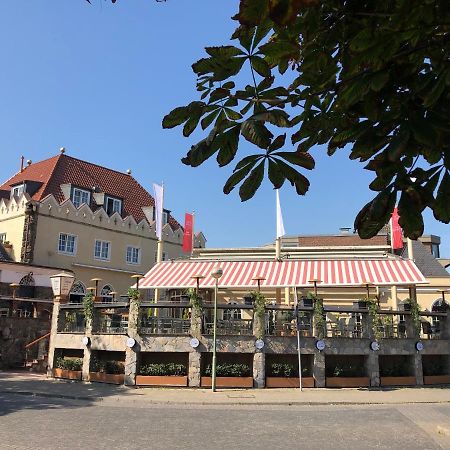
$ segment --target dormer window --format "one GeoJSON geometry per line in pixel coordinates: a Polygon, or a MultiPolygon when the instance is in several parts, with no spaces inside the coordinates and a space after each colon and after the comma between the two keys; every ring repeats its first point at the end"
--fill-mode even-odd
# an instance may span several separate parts
{"type": "Polygon", "coordinates": [[[74,187],[72,193],[71,198],[72,202],[76,208],[80,208],[79,207],[84,204],[90,205],[90,195],[91,195],[90,191],[74,187]]]}
{"type": "Polygon", "coordinates": [[[122,213],[122,200],[112,197],[106,196],[105,199],[105,203],[106,211],[108,215],[111,215],[117,212],[120,216],[122,213]]]}
{"type": "Polygon", "coordinates": [[[163,222],[163,226],[168,223],[169,219],[169,213],[167,211],[163,211],[163,218],[162,216],[163,222]]]}
{"type": "Polygon", "coordinates": [[[16,197],[20,197],[23,193],[25,190],[25,184],[23,183],[19,185],[17,185],[12,187],[11,192],[11,198],[16,197]]]}

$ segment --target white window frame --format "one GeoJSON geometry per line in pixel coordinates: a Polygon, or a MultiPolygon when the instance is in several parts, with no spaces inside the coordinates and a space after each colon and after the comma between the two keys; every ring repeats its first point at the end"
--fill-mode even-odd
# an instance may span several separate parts
{"type": "Polygon", "coordinates": [[[125,257],[126,263],[130,265],[140,265],[141,263],[141,248],[136,246],[130,245],[129,244],[126,248],[125,257]],[[133,250],[137,250],[137,262],[133,261],[133,250]],[[130,251],[131,258],[129,260],[129,249],[130,251]]]}
{"type": "Polygon", "coordinates": [[[169,222],[169,213],[167,211],[163,211],[162,218],[162,222],[163,226],[169,222]]]}
{"type": "Polygon", "coordinates": [[[122,213],[122,204],[123,204],[122,200],[114,197],[109,196],[105,196],[105,210],[111,215],[115,213],[116,211],[120,216],[122,213]],[[108,201],[111,200],[113,204],[112,211],[110,212],[108,212],[108,201]],[[115,207],[117,204],[119,207],[117,211],[115,207]]]}
{"type": "Polygon", "coordinates": [[[78,236],[70,233],[66,233],[60,232],[58,238],[58,242],[57,247],[59,255],[60,254],[70,256],[75,256],[77,252],[77,246],[78,236]],[[67,251],[67,239],[66,242],[65,246],[66,250],[61,250],[60,246],[61,240],[61,236],[63,236],[63,235],[74,238],[73,247],[73,252],[67,251]]]}
{"type": "Polygon", "coordinates": [[[7,233],[2,233],[4,232],[0,233],[0,243],[5,243],[7,240],[7,233]]]}
{"type": "Polygon", "coordinates": [[[16,197],[20,197],[25,191],[25,185],[23,182],[22,184],[14,186],[11,189],[11,198],[16,197]]]}
{"type": "Polygon", "coordinates": [[[101,261],[110,261],[111,257],[111,243],[112,242],[103,240],[97,239],[94,242],[94,259],[101,261]],[[104,248],[103,248],[105,243],[107,246],[107,255],[106,257],[102,256],[104,248]],[[97,256],[96,252],[97,248],[97,243],[100,243],[100,256],[97,256]]]}
{"type": "Polygon", "coordinates": [[[71,198],[73,205],[77,208],[78,208],[84,204],[88,205],[89,206],[90,205],[91,197],[91,192],[87,190],[80,188],[74,187],[72,193],[71,198]],[[80,202],[78,205],[75,199],[76,193],[80,193],[80,202]],[[87,195],[87,200],[86,202],[82,201],[82,197],[83,193],[87,195]]]}

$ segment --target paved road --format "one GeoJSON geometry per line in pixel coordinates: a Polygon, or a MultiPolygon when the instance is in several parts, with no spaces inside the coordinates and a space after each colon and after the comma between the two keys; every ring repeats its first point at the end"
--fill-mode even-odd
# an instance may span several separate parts
{"type": "Polygon", "coordinates": [[[436,424],[450,424],[450,404],[435,405],[309,406],[263,406],[259,405],[233,406],[203,406],[153,405],[142,402],[130,402],[123,399],[94,402],[33,397],[7,393],[0,395],[0,449],[109,449],[113,448],[130,449],[259,449],[364,449],[380,448],[401,449],[450,449],[450,438],[437,433],[436,424]]]}

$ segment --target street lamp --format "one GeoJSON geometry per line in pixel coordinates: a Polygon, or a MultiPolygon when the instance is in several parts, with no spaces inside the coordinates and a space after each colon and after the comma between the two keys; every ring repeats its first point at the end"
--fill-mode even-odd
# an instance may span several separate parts
{"type": "Polygon", "coordinates": [[[140,274],[135,274],[130,277],[136,281],[136,289],[139,290],[139,280],[143,278],[144,278],[144,276],[140,274]]]}
{"type": "Polygon", "coordinates": [[[258,292],[260,292],[261,282],[265,280],[266,279],[265,277],[261,275],[258,275],[253,278],[252,277],[252,281],[256,281],[257,283],[258,288],[258,292]]]}
{"type": "Polygon", "coordinates": [[[53,293],[55,297],[59,300],[63,297],[67,297],[70,292],[75,279],[75,277],[71,274],[66,273],[62,272],[57,274],[50,277],[53,293]]]}
{"type": "Polygon", "coordinates": [[[216,365],[217,360],[216,349],[216,343],[217,321],[217,306],[218,284],[218,280],[223,276],[223,270],[219,267],[215,267],[211,273],[211,275],[215,280],[214,303],[214,311],[213,334],[213,345],[212,368],[212,391],[215,392],[216,390],[216,365]]]}
{"type": "Polygon", "coordinates": [[[322,282],[322,280],[318,279],[310,279],[312,280],[308,280],[308,282],[313,284],[314,288],[314,294],[317,298],[317,284],[322,282]]]}
{"type": "Polygon", "coordinates": [[[204,275],[200,274],[195,274],[190,277],[196,281],[196,294],[200,293],[199,292],[199,288],[200,280],[204,279],[205,278],[204,275]]]}

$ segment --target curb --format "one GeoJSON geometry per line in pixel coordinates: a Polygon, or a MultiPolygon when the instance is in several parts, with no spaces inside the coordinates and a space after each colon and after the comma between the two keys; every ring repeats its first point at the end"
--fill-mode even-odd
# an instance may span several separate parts
{"type": "MultiPolygon", "coordinates": [[[[206,401],[171,401],[144,399],[128,399],[132,403],[142,402],[154,405],[213,406],[357,406],[380,405],[400,405],[423,404],[449,404],[450,400],[430,401],[408,401],[388,403],[379,401],[362,401],[358,402],[346,401],[342,402],[330,401],[299,401],[277,402],[272,401],[260,402],[226,401],[220,402],[214,401],[210,402],[206,401]]],[[[105,397],[97,397],[81,396],[28,391],[0,391],[0,394],[11,394],[23,396],[59,399],[73,400],[95,402],[101,402],[105,401],[105,397]]],[[[438,427],[438,433],[450,436],[450,429],[438,427]]],[[[119,400],[118,396],[112,396],[108,399],[119,400]]]]}

